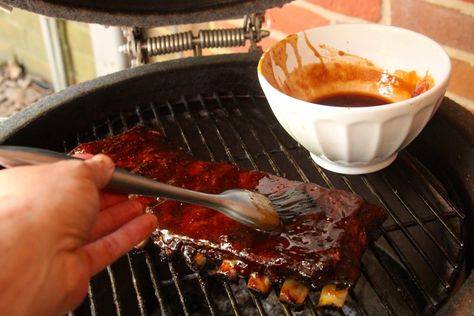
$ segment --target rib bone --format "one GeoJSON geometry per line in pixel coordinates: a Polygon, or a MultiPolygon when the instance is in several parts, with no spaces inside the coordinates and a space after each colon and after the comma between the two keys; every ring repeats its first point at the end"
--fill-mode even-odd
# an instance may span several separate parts
{"type": "Polygon", "coordinates": [[[303,304],[307,297],[309,293],[309,287],[296,280],[292,278],[287,278],[283,284],[282,288],[281,288],[279,297],[282,302],[299,305],[303,304]]]}
{"type": "Polygon", "coordinates": [[[332,284],[328,284],[322,289],[319,301],[319,306],[324,306],[333,305],[338,307],[342,307],[344,305],[348,292],[348,288],[346,287],[342,288],[338,288],[336,285],[332,284]]]}
{"type": "Polygon", "coordinates": [[[231,281],[236,281],[239,275],[242,275],[244,270],[248,267],[247,266],[246,264],[239,260],[230,260],[224,259],[226,260],[223,260],[219,268],[218,273],[225,276],[226,277],[231,281]]]}
{"type": "Polygon", "coordinates": [[[254,273],[251,273],[247,284],[248,288],[266,296],[269,292],[271,288],[271,283],[269,278],[268,277],[257,272],[252,272],[254,273]]]}

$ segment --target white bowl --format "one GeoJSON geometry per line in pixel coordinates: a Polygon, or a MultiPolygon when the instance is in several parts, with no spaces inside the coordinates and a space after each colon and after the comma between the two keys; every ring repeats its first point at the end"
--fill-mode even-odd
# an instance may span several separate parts
{"type": "MultiPolygon", "coordinates": [[[[258,75],[260,83],[274,114],[280,123],[291,136],[310,152],[316,163],[324,168],[335,172],[349,174],[360,174],[373,172],[382,169],[395,160],[397,153],[411,142],[421,131],[438,108],[446,91],[451,69],[450,59],[440,45],[423,35],[407,30],[395,27],[372,24],[341,24],[320,27],[297,33],[296,47],[283,40],[277,43],[264,54],[259,62],[258,75]],[[399,70],[414,71],[423,76],[428,72],[434,80],[434,86],[420,95],[401,101],[384,105],[361,107],[345,107],[321,105],[300,100],[283,93],[274,86],[276,81],[282,84],[297,66],[320,62],[314,52],[314,47],[321,51],[324,45],[365,58],[382,68],[389,71],[399,70]],[[271,71],[261,71],[264,61],[271,62],[271,71]],[[275,52],[282,52],[282,45],[285,45],[282,56],[274,56],[275,52]],[[286,72],[278,65],[283,62],[286,66],[286,72]],[[308,39],[313,49],[309,50],[308,39]],[[295,56],[300,55],[301,60],[295,56]]],[[[308,90],[314,87],[304,87],[308,90]]]]}

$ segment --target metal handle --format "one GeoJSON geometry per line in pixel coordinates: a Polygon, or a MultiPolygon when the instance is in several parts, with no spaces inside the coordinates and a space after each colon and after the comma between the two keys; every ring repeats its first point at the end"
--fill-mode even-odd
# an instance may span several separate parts
{"type": "MultiPolygon", "coordinates": [[[[109,183],[106,188],[120,193],[141,195],[157,197],[162,197],[170,199],[203,206],[217,210],[235,220],[243,224],[253,228],[271,231],[280,227],[280,221],[278,216],[267,197],[257,193],[241,189],[228,190],[220,194],[208,194],[177,187],[163,183],[141,176],[131,173],[123,169],[116,168],[109,183]]],[[[8,167],[23,165],[33,165],[56,162],[67,159],[81,159],[56,152],[42,149],[14,146],[0,146],[0,165],[8,167]]]]}
{"type": "MultiPolygon", "coordinates": [[[[144,195],[147,196],[162,197],[189,203],[202,205],[213,208],[220,204],[221,197],[215,195],[203,193],[177,187],[156,181],[147,178],[130,172],[120,168],[116,168],[109,183],[106,188],[118,193],[144,195]]],[[[82,159],[53,151],[43,149],[17,146],[0,146],[0,164],[9,167],[24,165],[33,165],[57,162],[62,160],[71,159],[82,159]]]]}
{"type": "Polygon", "coordinates": [[[147,196],[157,196],[194,204],[197,204],[213,208],[222,203],[219,202],[220,197],[213,195],[190,190],[174,186],[146,178],[129,172],[123,169],[116,168],[110,181],[106,188],[116,192],[122,193],[135,194],[147,196]]]}

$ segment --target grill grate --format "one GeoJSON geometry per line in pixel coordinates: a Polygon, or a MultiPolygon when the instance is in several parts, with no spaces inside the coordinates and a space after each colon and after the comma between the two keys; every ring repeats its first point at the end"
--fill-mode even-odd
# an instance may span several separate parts
{"type": "MultiPolygon", "coordinates": [[[[258,95],[228,94],[203,95],[137,106],[134,112],[120,114],[64,140],[64,150],[68,151],[78,144],[121,132],[137,124],[152,125],[169,138],[179,143],[197,158],[235,163],[244,168],[252,168],[273,173],[290,179],[313,182],[325,186],[353,191],[371,202],[387,208],[389,218],[383,225],[381,237],[369,247],[363,258],[362,275],[349,296],[344,312],[362,315],[395,315],[432,314],[447,297],[462,275],[464,264],[464,215],[451,204],[443,188],[410,152],[403,151],[393,165],[380,172],[362,176],[344,176],[323,170],[311,160],[308,153],[293,140],[280,128],[263,97],[258,95]]],[[[131,252],[92,279],[88,297],[73,314],[80,315],[291,315],[315,315],[316,292],[302,310],[296,311],[279,302],[274,291],[266,300],[246,289],[244,283],[233,284],[191,271],[178,261],[165,263],[160,261],[157,248],[150,243],[143,250],[131,252]]]]}

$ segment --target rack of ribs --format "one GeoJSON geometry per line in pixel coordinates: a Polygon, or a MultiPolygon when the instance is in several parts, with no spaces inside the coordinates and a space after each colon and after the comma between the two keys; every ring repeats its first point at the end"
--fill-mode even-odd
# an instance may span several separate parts
{"type": "Polygon", "coordinates": [[[218,212],[208,208],[160,198],[135,197],[157,216],[159,224],[152,237],[153,242],[160,247],[162,256],[167,259],[178,253],[182,254],[192,269],[219,273],[232,281],[242,276],[248,279],[248,287],[265,295],[274,283],[280,287],[280,300],[299,305],[305,300],[310,288],[320,289],[329,284],[345,289],[356,282],[360,274],[361,257],[368,243],[378,236],[378,227],[386,217],[384,210],[366,202],[358,195],[340,190],[328,189],[314,184],[288,180],[265,172],[241,169],[229,163],[196,160],[183,150],[173,145],[157,131],[141,126],[137,126],[121,134],[78,146],[71,153],[103,153],[111,157],[119,167],[150,178],[176,186],[207,193],[219,193],[232,188],[239,188],[257,191],[272,199],[287,200],[290,205],[297,205],[299,196],[304,196],[313,202],[311,207],[295,208],[281,216],[282,230],[276,233],[268,233],[254,230],[235,221],[218,212]]]}

